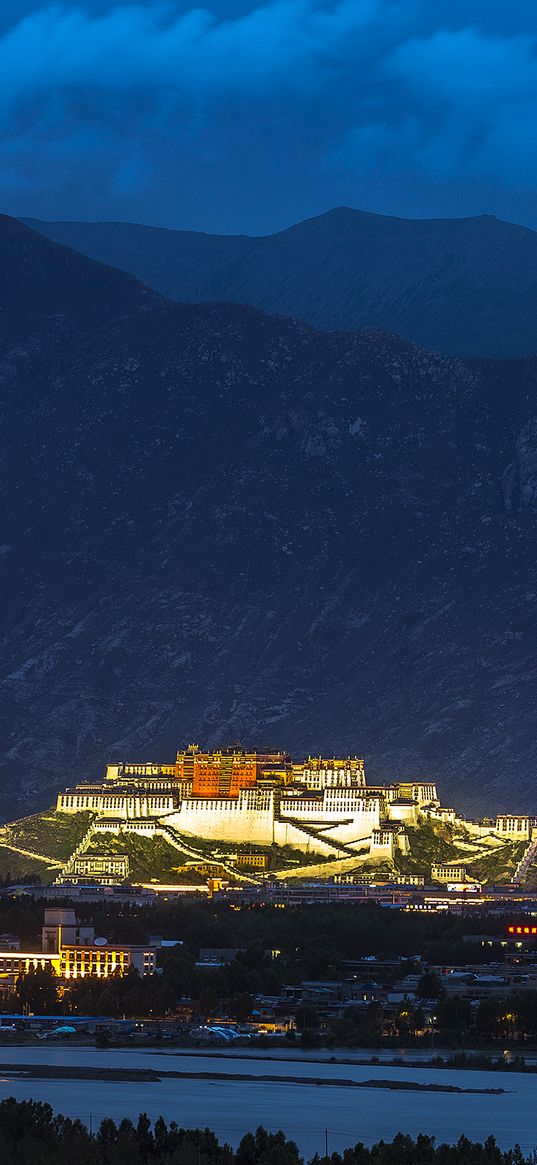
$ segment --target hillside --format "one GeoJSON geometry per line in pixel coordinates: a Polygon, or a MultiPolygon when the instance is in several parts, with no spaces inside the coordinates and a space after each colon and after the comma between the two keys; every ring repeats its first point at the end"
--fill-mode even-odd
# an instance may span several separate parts
{"type": "Polygon", "coordinates": [[[516,356],[537,353],[537,232],[489,216],[439,220],[410,220],[339,208],[268,237],[224,236],[161,229],[126,223],[26,222],[44,234],[102,262],[123,269],[170,298],[184,303],[227,300],[249,304],[268,312],[296,316],[321,329],[352,330],[368,325],[394,332],[422,346],[454,355],[516,356]]]}
{"type": "Polygon", "coordinates": [[[90,820],[90,814],[81,812],[73,815],[58,814],[52,809],[10,823],[0,829],[0,877],[15,879],[29,875],[37,875],[43,883],[52,881],[86,833],[90,820]]]}
{"type": "Polygon", "coordinates": [[[0,222],[0,247],[12,281],[3,301],[23,302],[28,248],[32,247],[32,277],[50,292],[13,318],[7,309],[0,317],[1,442],[0,447],[0,811],[4,820],[43,807],[64,784],[101,775],[107,759],[173,758],[176,746],[193,739],[211,745],[232,740],[287,747],[293,752],[365,752],[370,781],[431,774],[440,784],[443,802],[491,813],[501,809],[535,811],[534,776],[537,763],[536,657],[537,599],[536,361],[461,361],[431,354],[386,333],[329,334],[236,305],[183,306],[161,300],[121,273],[102,269],[5,219],[0,222]]]}
{"type": "MultiPolygon", "coordinates": [[[[233,860],[238,851],[253,849],[246,836],[242,844],[178,835],[174,844],[164,835],[146,836],[132,832],[116,832],[112,829],[90,833],[91,815],[82,813],[69,815],[48,810],[0,828],[0,878],[20,878],[34,873],[43,882],[51,881],[59,875],[76,847],[81,843],[83,855],[127,855],[129,862],[129,881],[189,884],[204,884],[207,880],[207,863],[222,867],[223,876],[230,881],[260,881],[259,871],[237,871],[233,860]]],[[[459,862],[465,866],[470,878],[487,883],[500,884],[511,880],[528,842],[506,842],[494,835],[476,840],[460,821],[455,827],[423,822],[407,830],[410,851],[406,854],[397,853],[394,860],[369,856],[369,841],[354,857],[324,858],[313,851],[306,853],[287,847],[255,845],[254,849],[267,855],[270,874],[280,881],[333,879],[334,875],[365,874],[380,878],[402,874],[421,875],[429,882],[432,864],[438,862],[459,862]]],[[[528,884],[535,885],[535,871],[533,866],[528,873],[528,884]]]]}

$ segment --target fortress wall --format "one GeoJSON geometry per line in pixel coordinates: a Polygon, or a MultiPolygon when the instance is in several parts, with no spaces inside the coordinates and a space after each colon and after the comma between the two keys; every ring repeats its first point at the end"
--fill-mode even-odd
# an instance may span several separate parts
{"type": "Polygon", "coordinates": [[[208,839],[255,843],[269,845],[274,842],[274,798],[271,792],[249,798],[247,794],[256,790],[244,790],[238,799],[188,799],[181,802],[178,811],[166,816],[166,822],[182,833],[208,839]]]}
{"type": "Polygon", "coordinates": [[[60,793],[57,798],[56,807],[57,812],[69,814],[75,814],[80,812],[89,810],[94,811],[99,811],[101,800],[101,794],[97,793],[85,794],[78,794],[60,793]]]}
{"type": "Polygon", "coordinates": [[[158,821],[140,818],[136,819],[124,820],[103,819],[93,824],[93,833],[112,833],[116,834],[125,833],[134,833],[144,837],[153,838],[162,834],[158,821]]]}
{"type": "Polygon", "coordinates": [[[360,841],[370,837],[374,829],[378,828],[380,821],[380,813],[371,810],[371,812],[354,815],[351,821],[346,820],[338,824],[326,831],[326,837],[348,844],[360,841]]]}
{"type": "Polygon", "coordinates": [[[393,861],[396,845],[396,835],[392,832],[383,832],[376,830],[371,839],[369,857],[373,859],[386,859],[393,861]]]}
{"type": "MultiPolygon", "coordinates": [[[[272,844],[272,841],[281,846],[288,845],[305,852],[309,852],[333,857],[338,856],[329,844],[305,834],[299,829],[291,824],[275,821],[274,826],[274,835],[272,839],[272,823],[271,825],[271,840],[257,838],[258,844],[272,844]]],[[[162,832],[158,823],[141,819],[135,819],[130,821],[104,820],[95,823],[93,831],[119,834],[123,832],[136,833],[146,837],[152,837],[159,836],[162,832]]],[[[166,818],[166,822],[179,830],[179,815],[175,814],[166,818]]],[[[245,835],[243,831],[244,826],[241,820],[241,835],[234,840],[251,840],[251,835],[245,835]]],[[[229,835],[223,836],[221,824],[219,835],[212,840],[219,841],[230,840],[229,835]]],[[[186,830],[183,825],[180,831],[186,834],[186,830]]]]}
{"type": "Polygon", "coordinates": [[[517,815],[503,814],[496,817],[495,827],[497,834],[510,841],[529,840],[533,833],[533,829],[535,825],[535,818],[525,815],[517,815]]]}
{"type": "Polygon", "coordinates": [[[453,822],[458,826],[462,828],[472,836],[479,838],[485,838],[495,836],[495,825],[488,825],[473,821],[457,816],[453,822]]]}
{"type": "Polygon", "coordinates": [[[419,817],[419,807],[417,803],[413,802],[406,804],[399,804],[396,802],[391,802],[388,807],[388,819],[391,821],[413,824],[417,824],[419,817]]]}
{"type": "MultiPolygon", "coordinates": [[[[80,792],[72,790],[58,797],[57,810],[66,813],[75,813],[88,808],[102,817],[127,821],[165,818],[172,827],[193,837],[270,845],[275,841],[277,799],[272,790],[244,789],[238,798],[187,798],[178,803],[173,795],[145,793],[127,795],[107,790],[97,792],[80,792]]],[[[320,830],[328,824],[327,837],[345,843],[358,841],[369,836],[380,821],[380,802],[378,798],[365,798],[344,790],[328,789],[322,799],[282,799],[281,816],[283,823],[289,825],[288,836],[295,840],[277,844],[291,844],[306,850],[312,848],[303,832],[292,831],[293,819],[320,830]]],[[[320,842],[315,844],[316,853],[332,853],[332,849],[320,842]]],[[[286,831],[280,828],[279,835],[284,836],[286,831]]]]}

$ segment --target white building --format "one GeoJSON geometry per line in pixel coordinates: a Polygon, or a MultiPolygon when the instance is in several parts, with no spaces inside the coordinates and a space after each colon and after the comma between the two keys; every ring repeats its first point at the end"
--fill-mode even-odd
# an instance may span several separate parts
{"type": "Polygon", "coordinates": [[[511,815],[506,814],[500,815],[496,818],[496,833],[513,841],[520,840],[528,840],[537,834],[537,818],[526,815],[511,815]]]}

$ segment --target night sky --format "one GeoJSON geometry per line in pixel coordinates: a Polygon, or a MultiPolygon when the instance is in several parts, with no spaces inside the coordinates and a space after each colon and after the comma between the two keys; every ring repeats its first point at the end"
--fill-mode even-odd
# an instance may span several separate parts
{"type": "Polygon", "coordinates": [[[6,213],[47,218],[118,219],[220,232],[268,233],[338,205],[415,218],[489,213],[537,227],[537,6],[534,0],[247,0],[207,0],[196,7],[188,0],[125,2],[121,0],[88,0],[84,3],[45,3],[41,0],[3,0],[0,9],[0,206],[6,213]]]}

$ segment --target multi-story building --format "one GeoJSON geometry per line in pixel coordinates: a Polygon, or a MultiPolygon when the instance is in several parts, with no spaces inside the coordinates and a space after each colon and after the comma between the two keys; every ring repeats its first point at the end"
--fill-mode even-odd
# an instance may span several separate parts
{"type": "Polygon", "coordinates": [[[431,877],[432,881],[444,884],[460,884],[465,883],[468,879],[465,866],[459,863],[434,863],[431,869],[431,877]]]}
{"type": "MultiPolygon", "coordinates": [[[[74,859],[68,877],[69,884],[76,884],[80,882],[95,881],[102,885],[116,885],[128,878],[129,870],[129,859],[127,855],[111,854],[84,853],[74,859]]],[[[57,880],[62,882],[62,877],[57,880]]]]}
{"type": "Polygon", "coordinates": [[[181,798],[181,790],[174,784],[169,788],[146,788],[145,781],[140,778],[138,786],[106,783],[100,785],[90,784],[82,784],[68,788],[58,795],[56,808],[60,812],[89,812],[112,818],[152,818],[172,813],[179,805],[181,798]]]}
{"type": "Polygon", "coordinates": [[[176,766],[172,764],[162,764],[150,762],[142,763],[113,763],[107,765],[105,780],[116,782],[128,782],[130,778],[150,780],[154,779],[160,788],[167,778],[176,778],[176,766]]]}
{"type": "Polygon", "coordinates": [[[178,751],[176,761],[176,779],[192,783],[192,797],[197,798],[236,798],[243,789],[254,788],[260,779],[277,770],[286,770],[289,760],[286,754],[276,750],[267,752],[253,751],[248,752],[239,747],[226,748],[210,752],[201,752],[197,745],[191,745],[184,751],[178,751]]]}
{"type": "Polygon", "coordinates": [[[265,853],[240,853],[235,856],[234,864],[240,869],[254,869],[267,870],[269,866],[269,856],[265,853]]]}
{"type": "Polygon", "coordinates": [[[308,757],[306,761],[293,764],[292,769],[293,780],[300,782],[312,789],[323,789],[331,786],[344,787],[362,787],[366,784],[364,760],[360,757],[349,757],[339,758],[308,757]]]}
{"type": "Polygon", "coordinates": [[[505,837],[513,841],[522,840],[528,840],[533,837],[537,836],[537,818],[533,816],[523,815],[503,814],[496,817],[496,831],[500,836],[505,837]]]}
{"type": "Polygon", "coordinates": [[[9,949],[0,949],[0,990],[13,987],[18,976],[34,969],[48,967],[64,981],[91,976],[104,979],[113,974],[124,974],[133,966],[144,976],[154,974],[156,962],[156,948],[151,946],[109,943],[106,939],[96,938],[93,926],[80,926],[72,909],[45,909],[45,914],[40,951],[24,951],[9,949]]]}

